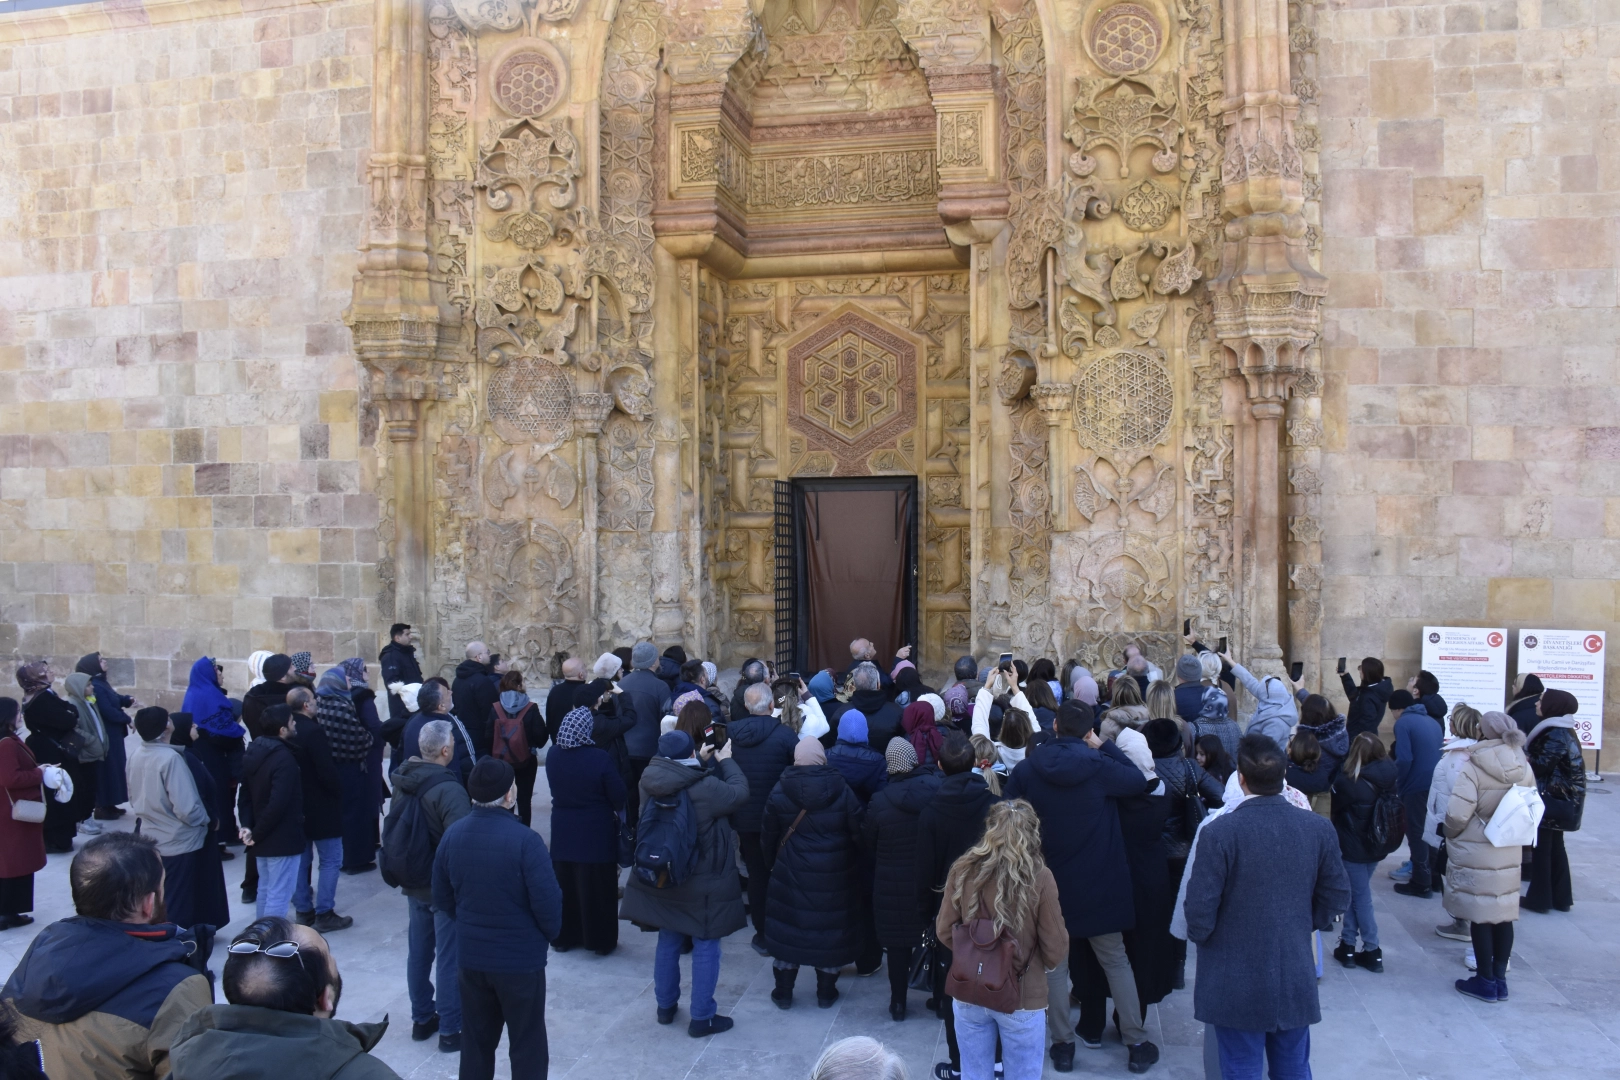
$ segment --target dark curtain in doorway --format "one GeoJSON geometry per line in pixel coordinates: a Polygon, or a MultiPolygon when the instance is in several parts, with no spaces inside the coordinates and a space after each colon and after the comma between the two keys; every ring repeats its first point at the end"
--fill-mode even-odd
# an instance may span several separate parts
{"type": "Polygon", "coordinates": [[[805,576],[808,591],[808,655],[810,672],[828,667],[840,672],[850,664],[849,642],[862,636],[874,642],[879,658],[891,658],[906,641],[906,577],[912,564],[910,519],[912,494],[908,487],[906,488],[804,491],[802,516],[805,576]]]}

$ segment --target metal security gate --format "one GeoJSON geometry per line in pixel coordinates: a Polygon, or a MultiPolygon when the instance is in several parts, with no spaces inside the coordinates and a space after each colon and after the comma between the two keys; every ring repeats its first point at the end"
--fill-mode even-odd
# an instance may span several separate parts
{"type": "Polygon", "coordinates": [[[774,546],[775,574],[774,584],[775,616],[775,667],[778,672],[792,671],[796,661],[799,614],[798,605],[797,527],[795,488],[793,482],[777,480],[774,484],[775,541],[774,546]]]}

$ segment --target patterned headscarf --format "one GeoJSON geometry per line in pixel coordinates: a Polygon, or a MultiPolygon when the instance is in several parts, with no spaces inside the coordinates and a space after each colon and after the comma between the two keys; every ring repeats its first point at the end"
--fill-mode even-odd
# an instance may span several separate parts
{"type": "Polygon", "coordinates": [[[890,741],[885,751],[886,772],[891,775],[908,773],[917,767],[918,763],[917,755],[912,743],[902,736],[894,736],[890,741]]]}
{"type": "Polygon", "coordinates": [[[305,651],[291,653],[292,671],[296,674],[312,678],[315,674],[311,652],[305,651]]]}
{"type": "Polygon", "coordinates": [[[362,761],[373,743],[373,735],[358,718],[349,691],[347,676],[341,668],[333,667],[323,674],[316,689],[316,712],[318,721],[324,730],[331,745],[333,760],[340,762],[362,761]]]}
{"type": "Polygon", "coordinates": [[[690,702],[697,702],[704,703],[705,699],[701,691],[693,690],[684,693],[675,698],[671,704],[669,712],[678,715],[683,707],[690,702]]]}
{"type": "Polygon", "coordinates": [[[945,690],[943,697],[947,711],[953,722],[961,723],[967,721],[971,717],[972,705],[966,686],[959,682],[945,690]]]}
{"type": "Polygon", "coordinates": [[[367,686],[366,663],[362,658],[352,657],[342,661],[339,666],[347,677],[351,690],[367,686]]]}
{"type": "Polygon", "coordinates": [[[593,745],[592,739],[594,719],[592,711],[588,708],[582,706],[571,709],[561,720],[555,742],[559,749],[569,749],[593,745]]]}
{"type": "Polygon", "coordinates": [[[16,679],[24,695],[25,704],[40,692],[49,689],[48,665],[44,660],[20,666],[16,672],[16,679]]]}

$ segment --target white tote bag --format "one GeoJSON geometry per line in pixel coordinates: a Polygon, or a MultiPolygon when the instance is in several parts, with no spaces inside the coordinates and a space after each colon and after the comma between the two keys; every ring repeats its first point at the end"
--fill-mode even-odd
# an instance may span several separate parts
{"type": "Polygon", "coordinates": [[[1503,796],[1485,829],[1486,838],[1495,847],[1532,846],[1536,843],[1538,826],[1546,809],[1536,787],[1514,784],[1503,796]]]}

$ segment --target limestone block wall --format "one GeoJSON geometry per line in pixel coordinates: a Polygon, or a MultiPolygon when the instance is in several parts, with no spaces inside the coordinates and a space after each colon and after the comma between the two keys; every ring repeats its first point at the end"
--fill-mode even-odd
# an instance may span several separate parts
{"type": "Polygon", "coordinates": [[[1383,655],[1401,680],[1417,668],[1422,623],[1604,629],[1611,633],[1609,738],[1620,735],[1612,704],[1620,700],[1620,641],[1613,641],[1620,567],[1620,407],[1616,256],[1620,179],[1620,8],[1600,0],[1534,0],[1392,5],[1356,1],[1327,4],[1318,15],[1325,269],[1332,280],[1325,322],[1324,657],[1383,655]]]}
{"type": "Polygon", "coordinates": [[[0,657],[50,658],[64,670],[92,649],[119,660],[114,679],[148,701],[177,704],[190,664],[205,652],[226,659],[230,686],[245,687],[245,658],[252,649],[310,649],[319,661],[377,653],[373,608],[377,504],[360,440],[357,368],[341,313],[349,299],[366,196],[361,179],[370,136],[372,7],[370,3],[153,2],[64,8],[0,19],[0,657]]]}

